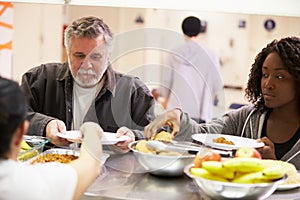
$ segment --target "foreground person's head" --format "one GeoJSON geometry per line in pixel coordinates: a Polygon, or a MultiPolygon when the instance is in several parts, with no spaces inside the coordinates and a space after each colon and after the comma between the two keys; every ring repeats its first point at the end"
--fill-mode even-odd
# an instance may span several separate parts
{"type": "Polygon", "coordinates": [[[19,146],[23,138],[23,134],[27,132],[28,123],[25,119],[26,115],[25,100],[17,82],[1,77],[0,78],[0,159],[6,159],[11,158],[16,159],[16,154],[17,156],[19,150],[19,146]]]}

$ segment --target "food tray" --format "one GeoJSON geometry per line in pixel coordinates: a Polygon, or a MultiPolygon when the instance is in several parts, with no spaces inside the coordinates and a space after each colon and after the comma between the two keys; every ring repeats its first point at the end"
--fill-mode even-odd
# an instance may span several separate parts
{"type": "MultiPolygon", "coordinates": [[[[29,160],[29,163],[33,162],[37,157],[41,155],[54,154],[60,154],[60,155],[64,154],[78,156],[80,155],[79,149],[77,150],[68,149],[62,148],[51,148],[53,149],[49,149],[40,154],[33,158],[29,160]]],[[[109,156],[109,154],[105,153],[102,154],[101,162],[102,166],[106,161],[106,160],[109,156]]]]}

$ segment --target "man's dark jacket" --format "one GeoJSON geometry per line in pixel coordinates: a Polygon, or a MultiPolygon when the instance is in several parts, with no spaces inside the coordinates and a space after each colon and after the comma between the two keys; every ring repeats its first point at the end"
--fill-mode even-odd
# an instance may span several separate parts
{"type": "MultiPolygon", "coordinates": [[[[103,87],[98,94],[85,117],[84,121],[92,121],[96,122],[102,127],[104,131],[111,132],[116,132],[118,128],[125,126],[133,130],[142,130],[148,123],[154,119],[154,100],[149,90],[144,83],[137,78],[115,72],[110,65],[104,75],[106,79],[103,87]]],[[[28,135],[45,135],[45,128],[48,122],[53,119],[58,119],[65,122],[67,130],[71,130],[73,117],[72,113],[73,109],[73,79],[67,63],[49,63],[31,69],[22,76],[22,81],[21,88],[25,95],[28,103],[28,118],[30,123],[28,135]]],[[[137,139],[144,138],[142,131],[134,131],[137,139]]]]}

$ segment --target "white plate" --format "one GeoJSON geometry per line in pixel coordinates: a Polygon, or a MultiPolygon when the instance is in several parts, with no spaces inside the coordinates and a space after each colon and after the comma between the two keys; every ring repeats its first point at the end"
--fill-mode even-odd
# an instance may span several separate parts
{"type": "MultiPolygon", "coordinates": [[[[125,141],[130,138],[129,137],[125,135],[118,138],[116,137],[116,133],[108,132],[103,132],[102,139],[102,144],[105,145],[110,145],[115,144],[119,142],[125,141]]],[[[67,131],[63,133],[57,133],[57,136],[64,138],[71,142],[76,142],[80,143],[82,138],[81,133],[79,130],[75,130],[71,131],[67,131]]]]}
{"type": "MultiPolygon", "coordinates": [[[[291,184],[282,184],[278,185],[277,190],[289,190],[294,189],[300,187],[300,181],[299,183],[291,184]]],[[[298,173],[299,178],[300,177],[300,173],[298,173]]]]}
{"type": "Polygon", "coordinates": [[[67,139],[68,141],[73,142],[81,143],[82,135],[80,131],[78,130],[70,130],[72,131],[68,131],[61,133],[60,132],[56,134],[58,135],[56,136],[60,136],[59,137],[67,139]]]}
{"type": "Polygon", "coordinates": [[[128,137],[130,136],[124,135],[118,138],[116,137],[116,133],[107,132],[103,132],[102,139],[102,144],[105,145],[110,145],[115,144],[119,142],[125,141],[130,138],[128,137]]]}
{"type": "Polygon", "coordinates": [[[257,142],[256,140],[248,138],[237,136],[222,134],[195,134],[191,137],[195,140],[213,148],[221,149],[226,150],[233,150],[237,149],[241,147],[249,147],[256,148],[263,147],[265,143],[261,142],[257,142]],[[217,138],[219,137],[223,137],[227,140],[231,141],[235,144],[233,145],[216,143],[212,141],[217,138]]]}

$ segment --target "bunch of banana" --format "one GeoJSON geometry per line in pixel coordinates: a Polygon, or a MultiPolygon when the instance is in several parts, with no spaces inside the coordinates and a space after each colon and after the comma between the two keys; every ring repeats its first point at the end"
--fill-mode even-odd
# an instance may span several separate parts
{"type": "Polygon", "coordinates": [[[285,170],[281,166],[275,165],[265,164],[262,159],[254,158],[233,158],[223,161],[204,161],[201,168],[191,168],[190,172],[194,175],[204,178],[212,180],[220,181],[224,181],[236,183],[250,184],[257,183],[264,183],[271,182],[278,179],[282,178],[285,174],[285,170]]]}

